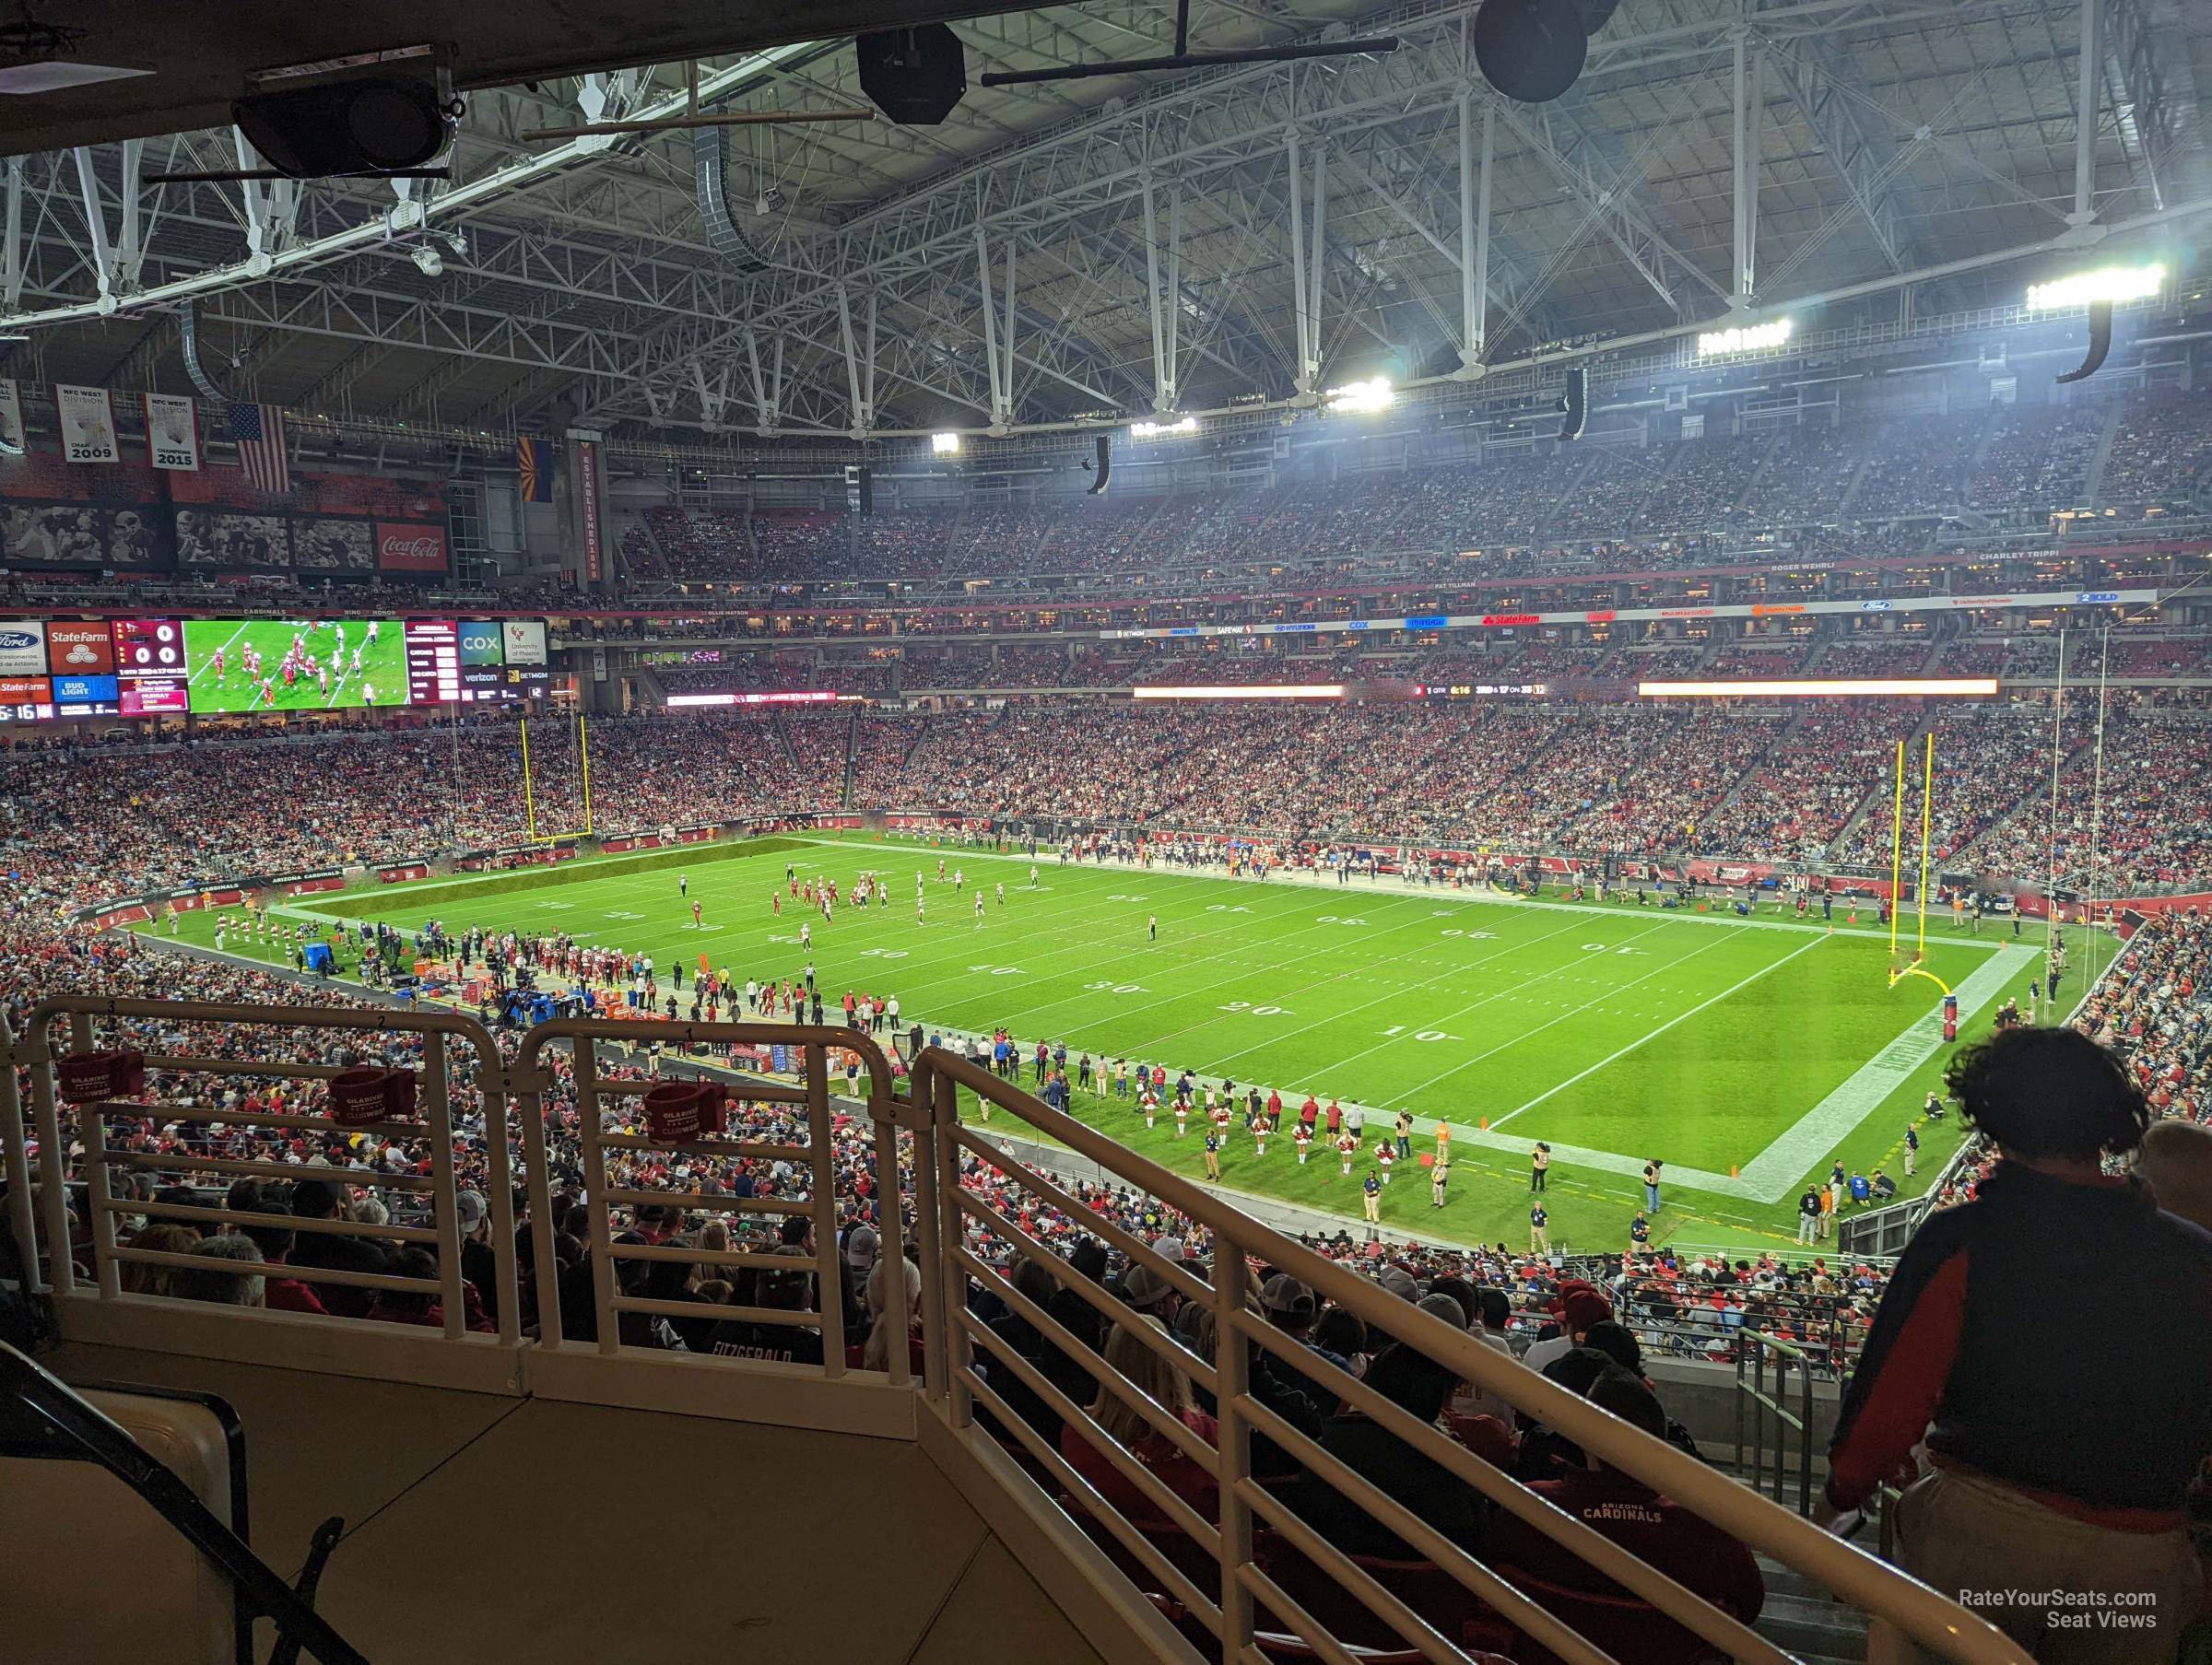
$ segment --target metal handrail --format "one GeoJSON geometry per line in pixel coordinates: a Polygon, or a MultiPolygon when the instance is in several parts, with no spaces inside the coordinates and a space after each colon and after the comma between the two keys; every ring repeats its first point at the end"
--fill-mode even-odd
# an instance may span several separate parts
{"type": "MultiPolygon", "coordinates": [[[[1246,1311],[1252,1259],[1290,1274],[1380,1332],[1407,1343],[1476,1387],[1496,1394],[1602,1460],[1686,1506],[1712,1524],[1883,1619],[1938,1657],[1968,1665],[2026,1665],[2028,1656],[1991,1625],[1919,1582],[1877,1561],[1306,1248],[1254,1222],[1220,1199],[944,1049],[927,1049],[913,1062],[913,1102],[932,1118],[937,1200],[921,1214],[939,1269],[926,1296],[930,1401],[956,1429],[967,1429],[979,1399],[1005,1424],[1019,1420],[951,1346],[962,1291],[982,1263],[964,1250],[961,1204],[947,1214],[944,1201],[960,1189],[959,1151],[990,1158],[988,1143],[958,1135],[958,1096],[961,1088],[988,1099],[1203,1226],[1216,1238],[1209,1302],[1217,1318],[1221,1642],[1230,1657],[1251,1658],[1254,1587],[1267,1599],[1270,1582],[1253,1558],[1254,1515],[1276,1518],[1249,1472],[1251,1433],[1265,1433],[1303,1460],[1326,1455],[1250,1397],[1247,1345],[1297,1355],[1298,1368],[1521,1518],[1739,1662],[1782,1660],[1772,1645],[1564,1513],[1246,1311]]],[[[1553,1652],[1576,1665],[1600,1665],[1607,1658],[1348,1470],[1324,1475],[1390,1530],[1436,1554],[1438,1566],[1553,1652]]],[[[1349,1559],[1318,1539],[1302,1546],[1379,1615],[1391,1619],[1394,1599],[1349,1559]]],[[[1123,1251],[1162,1276],[1188,1272],[1132,1237],[1123,1251]]],[[[1459,1657],[1424,1626],[1407,1639],[1433,1659],[1459,1657]]],[[[1333,1637],[1304,1631],[1324,1658],[1344,1655],[1333,1637]]],[[[1053,1252],[1014,1229],[1015,1245],[1040,1259],[1053,1252]]],[[[1047,1318],[1046,1334],[1067,1347],[1083,1344],[1047,1318]]],[[[1027,1172],[1002,1157],[994,1164],[1013,1181],[1028,1183],[1027,1172]]],[[[989,1343],[985,1326],[966,1326],[968,1339],[989,1343]]]]}
{"type": "Polygon", "coordinates": [[[1813,1495],[1813,1378],[1819,1354],[1762,1331],[1747,1329],[1741,1332],[1736,1358],[1735,1467],[1740,1476],[1747,1473],[1749,1485],[1765,1495],[1768,1418],[1773,1423],[1771,1495],[1777,1504],[1783,1502],[1789,1433],[1795,1432],[1798,1440],[1797,1515],[1810,1517],[1813,1495]],[[1798,1407],[1794,1413],[1784,1401],[1791,1370],[1796,1372],[1798,1407]],[[1773,1392],[1767,1392],[1768,1355],[1773,1355],[1773,1392]],[[1751,1437],[1746,1441],[1747,1419],[1751,1426],[1751,1437]],[[1751,1453],[1750,1467],[1746,1469],[1746,1450],[1751,1453]]]}
{"type": "MultiPolygon", "coordinates": [[[[441,1297],[442,1328],[448,1340],[466,1335],[446,1041],[456,1038],[473,1047],[487,1129],[503,1128],[504,1066],[497,1045],[482,1024],[466,1015],[435,1011],[394,1011],[64,995],[34,1005],[6,1061],[29,1073],[41,1155],[37,1198],[49,1249],[49,1289],[61,1299],[76,1293],[64,1174],[53,1157],[64,1150],[55,1093],[53,1026],[65,1020],[72,1049],[90,1049],[97,1020],[159,1019],[171,1023],[221,1023],[284,1029],[336,1029],[385,1037],[414,1036],[424,1046],[420,1122],[376,1122],[365,1130],[425,1135],[431,1144],[432,1175],[426,1184],[432,1224],[427,1228],[334,1222],[309,1226],[328,1235],[434,1243],[440,1265],[438,1283],[349,1272],[323,1278],[314,1268],[299,1268],[300,1281],[412,1292],[433,1287],[441,1297]]],[[[119,1299],[122,1264],[173,1265],[175,1259],[117,1242],[115,1221],[124,1214],[184,1218],[200,1211],[116,1197],[111,1185],[111,1171],[155,1166],[170,1171],[257,1172],[267,1166],[180,1152],[148,1165],[108,1150],[103,1128],[110,1114],[143,1115],[159,1108],[111,1100],[80,1109],[93,1272],[100,1299],[119,1299]]],[[[486,1138],[497,1277],[502,1288],[513,1286],[513,1193],[505,1137],[486,1138]]],[[[148,1059],[149,1068],[206,1075],[259,1077],[270,1073],[266,1061],[164,1052],[148,1059]]],[[[365,1131],[324,1116],[274,1112],[264,1121],[348,1133],[365,1131]]],[[[21,1126],[14,1067],[0,1085],[0,1113],[12,1129],[21,1126]]],[[[193,1269],[242,1276],[266,1275],[262,1262],[195,1261],[193,1269]]],[[[499,1302],[500,1343],[512,1347],[521,1339],[514,1302],[499,1302]]],[[[302,1065],[286,1073],[325,1081],[338,1072],[331,1066],[302,1065]]],[[[255,1119],[212,1109],[201,1120],[236,1123],[255,1119]]],[[[330,1169],[326,1177],[342,1185],[360,1182],[349,1169],[330,1169]]],[[[302,1170],[286,1178],[323,1177],[324,1170],[302,1170]]],[[[230,1215],[251,1224],[262,1216],[230,1215]]]]}
{"type": "MultiPolygon", "coordinates": [[[[547,1046],[570,1043],[591,1227],[590,1246],[599,1355],[620,1354],[619,1314],[732,1319],[820,1331],[823,1374],[833,1380],[846,1375],[833,1142],[828,1059],[831,1048],[858,1053],[867,1078],[866,1108],[875,1126],[880,1202],[898,1207],[897,1103],[891,1095],[889,1061],[872,1038],[854,1029],[753,1023],[574,1017],[542,1023],[526,1032],[510,1069],[519,1099],[526,1164],[536,1187],[548,1172],[543,1094],[551,1080],[542,1060],[547,1046]],[[609,1132],[602,1127],[602,1101],[635,1096],[635,1084],[599,1075],[597,1047],[604,1040],[628,1048],[653,1044],[794,1047],[803,1055],[803,1089],[767,1089],[757,1096],[803,1108],[809,1130],[806,1147],[780,1147],[738,1141],[700,1140],[679,1147],[693,1154],[741,1157],[770,1149],[792,1148],[809,1164],[811,1183],[806,1202],[679,1191],[641,1190],[610,1185],[606,1159],[609,1151],[665,1147],[648,1138],[609,1132]],[[688,1259],[698,1264],[740,1263],[735,1254],[693,1250],[645,1255],[644,1246],[615,1245],[607,1204],[665,1204],[737,1214],[806,1215],[814,1225],[817,1307],[786,1311],[676,1303],[618,1294],[617,1260],[688,1259]]],[[[531,1208],[540,1345],[557,1350],[565,1344],[549,1208],[531,1208]]],[[[893,1346],[885,1363],[889,1382],[902,1388],[912,1380],[907,1347],[893,1346]]],[[[763,1257],[795,1272],[809,1265],[796,1257],[763,1257]]]]}

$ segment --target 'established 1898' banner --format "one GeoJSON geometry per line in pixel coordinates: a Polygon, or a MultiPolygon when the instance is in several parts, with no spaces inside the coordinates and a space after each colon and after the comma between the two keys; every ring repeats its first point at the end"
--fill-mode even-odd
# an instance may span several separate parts
{"type": "Polygon", "coordinates": [[[376,569],[379,572],[443,576],[449,566],[446,529],[442,526],[422,522],[375,522],[376,569]]]}

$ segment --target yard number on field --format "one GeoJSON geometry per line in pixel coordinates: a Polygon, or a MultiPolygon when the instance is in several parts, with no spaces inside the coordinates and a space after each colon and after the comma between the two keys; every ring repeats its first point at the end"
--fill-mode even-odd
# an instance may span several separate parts
{"type": "Polygon", "coordinates": [[[1124,994],[1147,991],[1143,986],[1133,983],[1117,983],[1100,980],[1088,982],[1082,986],[1088,991],[1124,994]]]}
{"type": "MultiPolygon", "coordinates": [[[[1412,1038],[1418,1041],[1431,1042],[1460,1039],[1457,1036],[1437,1029],[1422,1029],[1412,1033],[1412,1038]]],[[[1406,1025],[1393,1025],[1382,1032],[1385,1038],[1394,1038],[1406,1035],[1408,1031],[1406,1025]]]]}
{"type": "Polygon", "coordinates": [[[1288,1009],[1271,1003],[1257,1003],[1242,1001],[1233,1001],[1220,1005],[1218,1009],[1224,1012],[1247,1014],[1257,1016],[1267,1016],[1293,1014],[1288,1009]]]}
{"type": "Polygon", "coordinates": [[[972,965],[966,968],[972,973],[989,975],[996,977],[1021,975],[1020,968],[1012,967],[982,965],[972,965]]]}

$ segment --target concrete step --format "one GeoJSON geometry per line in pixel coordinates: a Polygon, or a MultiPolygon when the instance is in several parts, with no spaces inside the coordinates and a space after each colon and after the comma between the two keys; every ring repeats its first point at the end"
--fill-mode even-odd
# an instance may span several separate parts
{"type": "Polygon", "coordinates": [[[1865,1614],[1835,1601],[1822,1587],[1767,1557],[1757,1558],[1768,1592],[1763,1611],[1754,1629],[1808,1665],[1862,1665],[1867,1656],[1867,1622],[1865,1614]]]}

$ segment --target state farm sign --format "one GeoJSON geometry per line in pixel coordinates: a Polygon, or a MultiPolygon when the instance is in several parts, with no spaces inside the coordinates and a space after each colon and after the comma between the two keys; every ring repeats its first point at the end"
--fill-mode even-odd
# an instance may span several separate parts
{"type": "Polygon", "coordinates": [[[374,528],[379,572],[444,575],[450,567],[445,527],[429,523],[404,523],[377,522],[374,528]]]}

